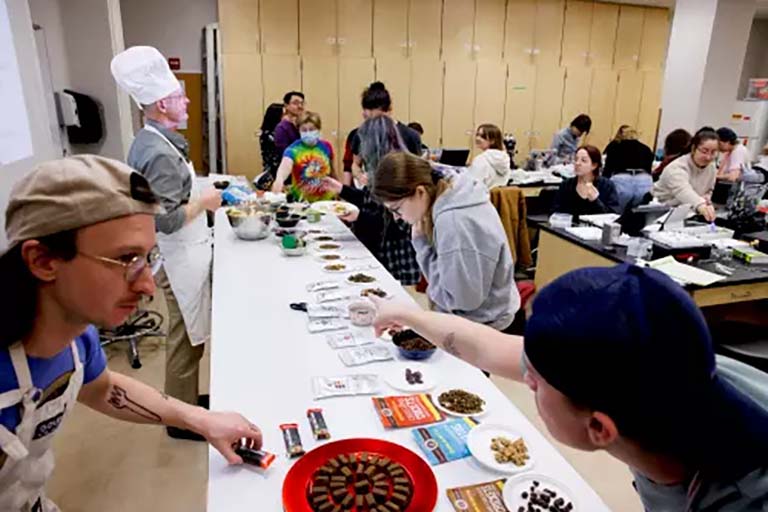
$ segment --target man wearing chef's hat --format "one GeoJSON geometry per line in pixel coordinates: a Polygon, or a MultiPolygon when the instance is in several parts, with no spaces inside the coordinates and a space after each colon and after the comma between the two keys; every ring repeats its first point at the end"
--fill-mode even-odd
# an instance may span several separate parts
{"type": "MultiPolygon", "coordinates": [[[[188,99],[162,54],[151,46],[134,46],[115,56],[111,63],[111,71],[118,85],[134,99],[143,111],[145,125],[136,135],[128,155],[127,163],[144,175],[155,195],[160,199],[165,212],[156,216],[158,244],[164,260],[163,268],[156,277],[157,283],[163,289],[168,307],[169,327],[166,350],[166,370],[165,393],[187,403],[207,406],[207,397],[198,395],[199,362],[204,352],[204,344],[210,336],[212,239],[205,212],[217,210],[221,203],[220,193],[215,189],[200,190],[195,179],[195,172],[188,155],[188,141],[176,130],[187,118],[188,99]]],[[[168,434],[176,438],[202,440],[200,436],[192,432],[169,427],[168,434]]]]}

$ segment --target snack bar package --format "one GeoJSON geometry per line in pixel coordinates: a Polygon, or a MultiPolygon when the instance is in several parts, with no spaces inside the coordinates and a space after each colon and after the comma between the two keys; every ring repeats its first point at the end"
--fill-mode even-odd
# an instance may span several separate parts
{"type": "Polygon", "coordinates": [[[506,479],[500,479],[490,482],[448,489],[447,492],[448,497],[456,512],[509,512],[503,501],[503,489],[506,479]]]}
{"type": "Polygon", "coordinates": [[[416,394],[416,395],[377,397],[372,398],[373,403],[382,424],[386,429],[410,427],[437,423],[443,421],[446,417],[434,405],[429,395],[425,394],[416,394]]]}
{"type": "Polygon", "coordinates": [[[467,457],[470,453],[466,441],[469,432],[477,425],[476,421],[470,418],[463,418],[449,421],[441,424],[413,429],[412,432],[417,443],[426,456],[431,465],[437,465],[467,457]]]}
{"type": "Polygon", "coordinates": [[[289,458],[295,458],[304,455],[305,451],[304,451],[299,433],[297,424],[284,424],[279,426],[281,428],[286,449],[286,453],[289,458]]]}

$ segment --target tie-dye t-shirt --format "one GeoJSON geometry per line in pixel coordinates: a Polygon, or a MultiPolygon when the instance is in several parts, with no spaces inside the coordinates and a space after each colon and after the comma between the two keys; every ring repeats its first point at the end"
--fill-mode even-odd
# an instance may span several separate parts
{"type": "Polygon", "coordinates": [[[284,157],[290,158],[293,162],[292,175],[292,182],[302,193],[306,201],[311,202],[323,200],[329,200],[334,198],[334,192],[324,190],[322,179],[326,177],[332,176],[331,163],[335,157],[332,145],[324,140],[319,140],[315,146],[309,146],[298,140],[291,144],[284,152],[284,157]]]}

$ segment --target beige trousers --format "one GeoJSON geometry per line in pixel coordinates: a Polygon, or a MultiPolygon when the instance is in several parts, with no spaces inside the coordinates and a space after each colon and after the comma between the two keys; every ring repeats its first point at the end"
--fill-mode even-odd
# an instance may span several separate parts
{"type": "Polygon", "coordinates": [[[164,389],[166,394],[192,405],[197,405],[199,390],[199,363],[204,353],[204,343],[197,346],[191,345],[182,314],[165,272],[162,268],[155,276],[156,284],[163,290],[168,310],[168,334],[166,344],[166,372],[164,389]]]}

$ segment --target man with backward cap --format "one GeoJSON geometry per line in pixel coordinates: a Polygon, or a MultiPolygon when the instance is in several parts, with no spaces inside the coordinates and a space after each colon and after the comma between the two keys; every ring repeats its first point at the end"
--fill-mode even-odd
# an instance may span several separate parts
{"type": "Polygon", "coordinates": [[[143,297],[155,293],[154,275],[162,261],[156,247],[154,216],[161,210],[145,179],[123,163],[97,156],[84,155],[43,163],[14,185],[6,213],[6,232],[10,248],[0,256],[0,280],[4,287],[0,299],[0,511],[47,512],[59,510],[45,495],[44,488],[54,468],[52,440],[77,401],[103,414],[132,423],[159,424],[194,431],[209,441],[232,464],[242,463],[232,446],[245,439],[251,447],[259,448],[263,436],[258,428],[239,414],[209,411],[174,399],[133,378],[108,370],[96,326],[114,327],[124,322],[143,297]]]}
{"type": "MultiPolygon", "coordinates": [[[[160,52],[151,46],[134,46],[113,57],[111,71],[118,85],[132,96],[143,111],[145,126],[136,134],[126,162],[144,176],[166,211],[155,218],[159,247],[164,259],[163,267],[156,277],[157,283],[163,290],[168,307],[169,329],[166,345],[166,364],[165,393],[193,405],[208,405],[208,397],[198,395],[199,362],[204,352],[204,344],[210,337],[212,239],[205,212],[217,210],[221,203],[220,193],[213,188],[201,189],[196,182],[194,169],[188,156],[188,141],[176,130],[186,120],[189,100],[160,52]]],[[[169,426],[168,434],[176,439],[204,440],[195,433],[169,426]]]]}
{"type": "Polygon", "coordinates": [[[714,355],[710,333],[700,310],[683,288],[658,271],[623,264],[610,268],[584,268],[565,274],[544,288],[534,300],[524,340],[457,317],[413,309],[405,305],[378,301],[377,332],[406,325],[453,355],[498,375],[527,383],[535,395],[537,408],[549,431],[562,443],[587,451],[604,450],[629,465],[635,477],[635,487],[647,512],[699,511],[705,512],[768,511],[768,374],[731,359],[714,355]]]}

